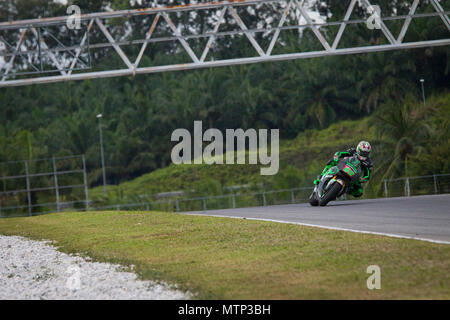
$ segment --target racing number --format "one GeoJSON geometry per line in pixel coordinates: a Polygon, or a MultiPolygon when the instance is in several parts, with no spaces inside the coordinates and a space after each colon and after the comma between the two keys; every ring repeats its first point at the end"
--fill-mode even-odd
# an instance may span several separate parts
{"type": "Polygon", "coordinates": [[[345,166],[343,169],[343,171],[349,175],[349,176],[353,176],[355,173],[349,166],[345,166]]]}

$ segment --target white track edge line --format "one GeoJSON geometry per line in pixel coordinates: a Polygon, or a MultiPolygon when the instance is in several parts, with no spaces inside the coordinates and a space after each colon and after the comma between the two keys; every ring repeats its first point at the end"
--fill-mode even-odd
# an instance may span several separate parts
{"type": "Polygon", "coordinates": [[[299,222],[292,222],[288,221],[271,219],[263,218],[252,218],[237,216],[213,215],[214,214],[185,213],[181,213],[188,215],[204,216],[217,217],[230,218],[251,220],[264,221],[280,223],[288,224],[292,224],[304,226],[320,228],[339,231],[344,231],[365,234],[377,235],[390,237],[395,238],[409,239],[441,244],[450,244],[450,241],[438,240],[417,237],[411,236],[401,235],[386,233],[370,231],[359,230],[337,227],[328,226],[311,224],[299,222]]]}

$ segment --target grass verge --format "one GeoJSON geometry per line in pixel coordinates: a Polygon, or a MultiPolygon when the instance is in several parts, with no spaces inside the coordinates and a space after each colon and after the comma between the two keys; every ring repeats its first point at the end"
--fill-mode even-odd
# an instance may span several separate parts
{"type": "Polygon", "coordinates": [[[156,279],[178,284],[182,288],[196,292],[198,298],[217,299],[450,299],[450,246],[405,239],[399,239],[269,222],[210,217],[193,216],[156,212],[125,212],[116,211],[49,214],[35,217],[0,219],[0,235],[19,235],[35,239],[49,239],[55,241],[61,251],[89,256],[98,261],[135,265],[138,275],[144,279],[156,279]],[[367,275],[366,270],[369,265],[379,265],[381,269],[381,290],[368,290],[366,286],[367,275]]]}

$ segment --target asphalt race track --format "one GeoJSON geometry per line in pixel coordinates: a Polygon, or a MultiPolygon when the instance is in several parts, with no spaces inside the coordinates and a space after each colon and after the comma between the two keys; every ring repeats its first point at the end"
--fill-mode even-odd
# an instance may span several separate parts
{"type": "Polygon", "coordinates": [[[381,234],[394,237],[409,238],[450,244],[450,194],[434,195],[363,200],[333,201],[325,207],[312,207],[307,203],[231,209],[188,212],[183,214],[190,214],[266,220],[286,223],[290,223],[357,232],[381,234]]]}

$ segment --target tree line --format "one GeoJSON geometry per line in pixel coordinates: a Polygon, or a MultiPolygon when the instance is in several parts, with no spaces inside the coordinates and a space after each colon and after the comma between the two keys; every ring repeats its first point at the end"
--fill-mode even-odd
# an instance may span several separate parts
{"type": "MultiPolygon", "coordinates": [[[[402,115],[410,112],[410,105],[421,101],[422,94],[419,79],[425,79],[426,96],[438,96],[449,89],[449,50],[446,46],[407,50],[226,67],[126,77],[0,89],[0,157],[2,161],[39,158],[72,154],[85,154],[89,171],[89,182],[92,187],[101,183],[98,122],[96,115],[102,112],[103,134],[109,184],[116,184],[170,164],[170,134],[177,128],[192,128],[193,120],[203,120],[204,124],[222,130],[229,128],[278,128],[282,139],[290,139],[306,129],[325,128],[338,120],[355,119],[378,113],[377,124],[385,138],[384,153],[398,155],[398,161],[414,163],[410,156],[422,151],[414,149],[418,128],[416,123],[408,123],[399,134],[397,125],[390,122],[394,119],[402,121],[402,115]],[[399,138],[406,136],[410,138],[402,140],[399,147],[399,138]]],[[[26,1],[15,0],[8,3],[16,9],[1,7],[1,20],[35,17],[39,15],[62,15],[65,7],[58,4],[40,0],[26,1]]],[[[407,36],[410,41],[434,38],[448,32],[439,17],[429,20],[419,19],[412,23],[407,36]]],[[[278,48],[288,51],[309,50],[317,45],[317,40],[311,32],[304,32],[300,38],[297,31],[282,31],[278,48]]],[[[344,44],[373,44],[385,41],[381,32],[365,37],[368,28],[361,26],[351,29],[342,40],[344,44]]],[[[226,56],[233,54],[254,55],[253,48],[244,45],[247,40],[243,37],[230,46],[226,43],[219,44],[213,54],[226,56]]],[[[415,121],[421,121],[432,130],[423,135],[423,143],[432,149],[435,139],[448,139],[448,133],[439,121],[432,125],[416,115],[415,121]]],[[[174,48],[156,45],[151,54],[143,57],[143,64],[156,65],[170,62],[175,57],[167,53],[174,48]]],[[[126,1],[72,1],[92,12],[99,11],[107,5],[117,8],[133,7],[126,1]]],[[[95,57],[94,71],[119,65],[120,59],[105,51],[95,57]]],[[[320,1],[318,8],[325,16],[329,12],[345,12],[346,1],[320,1]]],[[[380,1],[387,10],[407,11],[408,5],[401,6],[395,1],[380,1]]],[[[332,40],[337,30],[324,30],[325,34],[332,40]]],[[[257,18],[248,14],[245,21],[250,25],[257,18]]],[[[140,48],[128,47],[126,53],[133,55],[140,48]]],[[[393,175],[402,175],[401,170],[390,169],[393,175]]],[[[139,6],[150,6],[150,1],[143,1],[139,6]]],[[[389,26],[398,32],[401,24],[389,26]]],[[[441,112],[438,106],[428,112],[441,112]]],[[[444,118],[448,120],[448,113],[440,113],[444,118]]],[[[328,19],[338,19],[336,14],[328,19]]],[[[420,6],[430,5],[421,1],[420,6]]],[[[444,9],[449,1],[443,1],[444,9]]],[[[183,54],[174,55],[180,59],[183,54]]]]}

